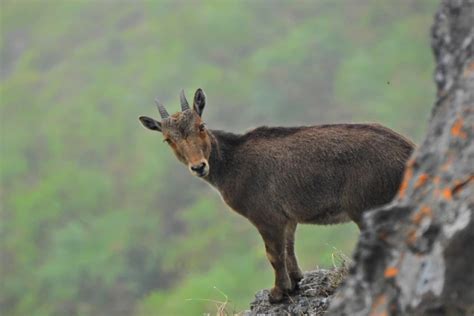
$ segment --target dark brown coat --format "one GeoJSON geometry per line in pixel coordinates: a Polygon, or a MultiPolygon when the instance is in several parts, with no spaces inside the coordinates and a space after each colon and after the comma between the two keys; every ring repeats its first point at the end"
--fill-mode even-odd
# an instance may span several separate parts
{"type": "Polygon", "coordinates": [[[389,129],[377,124],[342,124],[296,127],[260,127],[241,135],[203,128],[201,117],[205,102],[205,96],[200,88],[195,94],[194,107],[157,122],[150,118],[140,117],[142,123],[148,128],[162,131],[178,158],[189,166],[191,172],[208,182],[220,192],[224,200],[232,209],[249,219],[256,227],[264,240],[267,256],[275,271],[275,285],[270,294],[271,302],[281,301],[286,294],[297,288],[298,282],[302,277],[294,252],[294,233],[298,223],[323,224],[335,224],[352,220],[361,228],[363,224],[362,217],[363,212],[392,200],[401,182],[405,164],[413,150],[414,146],[409,140],[389,129]]]}

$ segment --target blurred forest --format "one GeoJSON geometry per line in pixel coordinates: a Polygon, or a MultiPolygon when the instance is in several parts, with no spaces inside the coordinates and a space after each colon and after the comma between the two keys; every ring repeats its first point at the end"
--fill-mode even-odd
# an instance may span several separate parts
{"type": "MultiPolygon", "coordinates": [[[[159,117],[152,100],[158,95],[170,111],[178,111],[178,92],[183,87],[190,97],[198,86],[207,92],[208,104],[203,116],[209,127],[239,132],[261,125],[287,125],[378,121],[418,141],[424,130],[435,93],[432,81],[433,60],[429,45],[429,29],[438,0],[381,0],[232,1],[121,1],[1,0],[0,81],[1,79],[0,302],[1,315],[199,315],[216,311],[214,300],[230,300],[226,309],[231,312],[244,310],[257,290],[272,285],[273,274],[257,231],[243,218],[229,210],[214,189],[192,175],[174,157],[159,135],[145,130],[138,121],[139,114],[159,117]]],[[[337,248],[350,256],[359,232],[353,224],[326,227],[301,225],[297,233],[297,253],[303,269],[332,265],[331,255],[337,248]]]]}

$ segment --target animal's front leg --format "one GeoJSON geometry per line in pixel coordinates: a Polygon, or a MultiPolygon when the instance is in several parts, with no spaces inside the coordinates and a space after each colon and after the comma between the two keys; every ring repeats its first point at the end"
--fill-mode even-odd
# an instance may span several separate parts
{"type": "Polygon", "coordinates": [[[287,271],[285,241],[285,225],[277,225],[273,226],[257,226],[264,241],[267,257],[273,267],[275,275],[275,284],[270,292],[269,299],[270,303],[274,303],[282,301],[287,294],[291,291],[292,284],[287,271]]]}

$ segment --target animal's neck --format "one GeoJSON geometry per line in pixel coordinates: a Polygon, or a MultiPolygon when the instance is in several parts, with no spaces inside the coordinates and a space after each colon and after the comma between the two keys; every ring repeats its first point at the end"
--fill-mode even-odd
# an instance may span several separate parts
{"type": "Polygon", "coordinates": [[[232,162],[236,149],[241,142],[241,137],[242,136],[217,130],[213,130],[208,132],[211,138],[211,142],[212,148],[209,160],[210,173],[206,180],[214,186],[218,188],[219,186],[224,180],[228,171],[232,164],[232,162]]]}

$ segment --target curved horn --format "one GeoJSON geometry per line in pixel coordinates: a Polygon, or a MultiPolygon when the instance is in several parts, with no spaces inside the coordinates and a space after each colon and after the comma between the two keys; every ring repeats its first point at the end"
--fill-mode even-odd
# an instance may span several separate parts
{"type": "Polygon", "coordinates": [[[164,106],[160,103],[158,99],[155,99],[155,102],[157,106],[159,112],[162,119],[165,119],[169,117],[169,115],[167,111],[164,106]]]}
{"type": "Polygon", "coordinates": [[[182,111],[185,111],[190,109],[189,103],[188,102],[185,96],[184,90],[182,89],[180,93],[180,99],[181,107],[182,111]]]}

